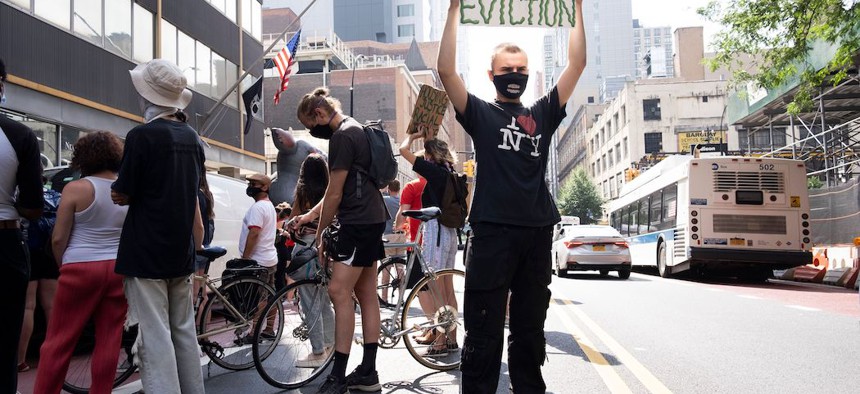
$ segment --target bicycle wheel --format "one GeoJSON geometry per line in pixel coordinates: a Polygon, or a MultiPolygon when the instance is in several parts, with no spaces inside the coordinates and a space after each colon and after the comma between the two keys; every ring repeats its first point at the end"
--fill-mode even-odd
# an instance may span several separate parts
{"type": "Polygon", "coordinates": [[[401,320],[401,327],[414,329],[408,333],[404,334],[403,339],[409,352],[416,361],[429,368],[443,371],[457,368],[460,364],[460,345],[464,343],[465,329],[462,311],[465,282],[465,275],[463,271],[454,269],[446,269],[435,272],[436,277],[425,276],[416,285],[406,300],[401,320]],[[446,302],[442,284],[447,282],[453,284],[454,299],[446,302]],[[426,299],[426,303],[432,306],[432,311],[424,312],[419,302],[419,296],[426,299]]]}
{"type": "Polygon", "coordinates": [[[274,308],[283,308],[283,318],[276,321],[281,324],[274,329],[275,337],[270,340],[260,337],[260,332],[255,332],[255,338],[259,338],[252,347],[256,367],[261,377],[272,386],[283,389],[293,389],[303,386],[323,373],[333,358],[334,332],[334,311],[328,293],[327,286],[323,286],[319,279],[308,279],[293,283],[282,289],[266,307],[265,313],[274,308]],[[315,349],[321,353],[318,357],[313,353],[315,349]],[[269,357],[263,357],[267,352],[269,357]]]}
{"type": "MultiPolygon", "coordinates": [[[[89,393],[92,381],[91,366],[91,357],[95,342],[94,334],[89,326],[79,339],[70,363],[63,385],[63,390],[73,394],[85,394],[89,393]]],[[[133,356],[131,351],[137,335],[137,327],[136,325],[123,332],[116,373],[113,387],[117,387],[123,383],[135,373],[136,367],[133,363],[133,356]]]]}
{"type": "Polygon", "coordinates": [[[399,257],[392,257],[380,265],[378,269],[377,280],[377,291],[380,307],[387,308],[393,308],[399,298],[399,291],[402,281],[406,279],[406,274],[405,270],[406,264],[405,260],[399,257]]]}
{"type": "Polygon", "coordinates": [[[241,370],[251,368],[254,364],[251,347],[252,329],[253,322],[267,301],[273,297],[275,293],[273,288],[261,280],[250,277],[244,277],[235,279],[229,279],[218,289],[224,298],[223,299],[214,294],[210,296],[204,307],[199,326],[198,337],[202,349],[209,357],[212,362],[223,368],[233,370],[241,370]],[[225,303],[230,303],[239,315],[229,309],[225,303]]]}

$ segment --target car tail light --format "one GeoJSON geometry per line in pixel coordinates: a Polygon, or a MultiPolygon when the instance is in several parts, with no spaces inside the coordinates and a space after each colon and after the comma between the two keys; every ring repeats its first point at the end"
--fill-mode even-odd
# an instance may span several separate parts
{"type": "Polygon", "coordinates": [[[625,241],[618,241],[620,242],[615,242],[614,244],[619,247],[625,248],[629,248],[629,246],[627,242],[625,241]]]}
{"type": "Polygon", "coordinates": [[[567,248],[573,248],[578,247],[583,245],[583,242],[573,241],[566,241],[564,243],[567,248]]]}

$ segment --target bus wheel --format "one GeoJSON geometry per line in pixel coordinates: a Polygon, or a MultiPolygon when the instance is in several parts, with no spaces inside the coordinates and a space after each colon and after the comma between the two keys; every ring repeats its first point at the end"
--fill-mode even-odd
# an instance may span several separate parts
{"type": "Polygon", "coordinates": [[[670,267],[667,266],[666,251],[665,242],[661,242],[658,247],[657,254],[657,266],[659,275],[664,278],[668,278],[671,276],[671,272],[670,267]]]}

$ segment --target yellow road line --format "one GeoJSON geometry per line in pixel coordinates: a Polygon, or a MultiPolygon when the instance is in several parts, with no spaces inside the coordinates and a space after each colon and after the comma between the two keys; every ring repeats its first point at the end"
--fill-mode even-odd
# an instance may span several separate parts
{"type": "Polygon", "coordinates": [[[630,353],[569,300],[558,300],[570,307],[574,314],[613,352],[617,359],[631,371],[637,378],[651,393],[660,394],[670,394],[671,392],[663,383],[646,368],[630,353]]]}
{"type": "Polygon", "coordinates": [[[633,393],[627,385],[603,356],[595,347],[591,341],[585,334],[572,320],[567,314],[562,312],[555,314],[564,321],[562,322],[570,331],[573,338],[583,351],[588,359],[609,389],[613,393],[622,394],[633,393]]]}

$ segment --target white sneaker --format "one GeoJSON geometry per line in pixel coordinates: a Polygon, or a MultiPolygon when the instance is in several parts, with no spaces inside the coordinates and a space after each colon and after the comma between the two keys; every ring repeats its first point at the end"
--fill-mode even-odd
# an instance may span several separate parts
{"type": "Polygon", "coordinates": [[[295,366],[299,368],[317,368],[323,366],[328,358],[332,351],[332,348],[326,348],[323,353],[317,354],[311,353],[306,357],[297,361],[295,366]]]}

